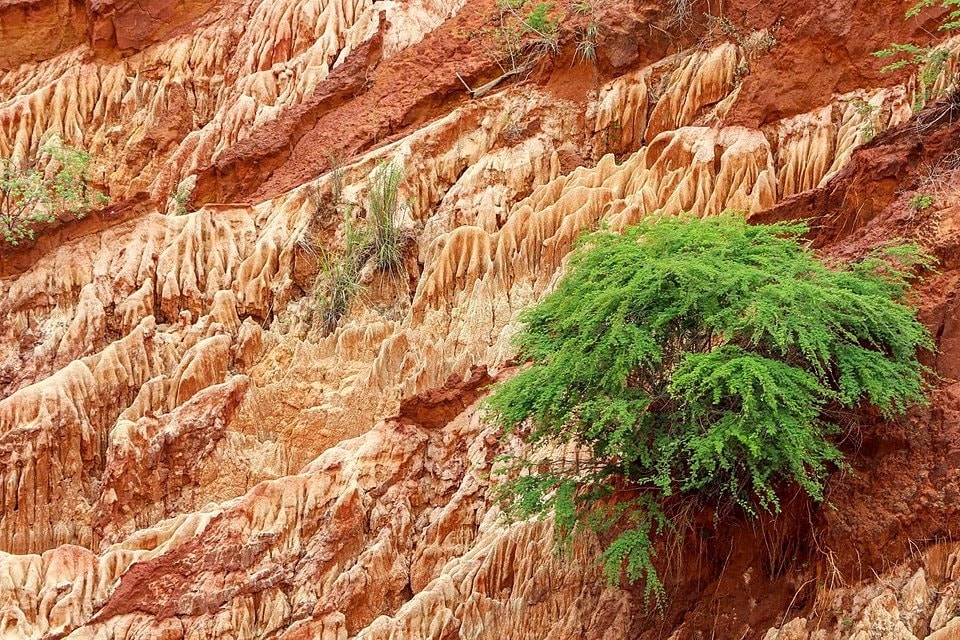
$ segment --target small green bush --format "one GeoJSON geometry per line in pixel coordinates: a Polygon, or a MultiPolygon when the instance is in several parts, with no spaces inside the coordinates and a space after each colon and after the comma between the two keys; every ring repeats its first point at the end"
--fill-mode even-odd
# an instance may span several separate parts
{"type": "Polygon", "coordinates": [[[487,32],[492,34],[494,46],[492,56],[501,66],[505,73],[515,74],[529,69],[535,60],[547,52],[555,54],[559,51],[559,27],[564,16],[556,11],[553,3],[534,0],[497,0],[497,7],[499,11],[498,26],[487,32]]]}
{"type": "Polygon", "coordinates": [[[508,476],[498,491],[509,514],[519,518],[553,513],[559,540],[566,544],[583,531],[607,532],[612,539],[603,551],[604,566],[611,581],[644,579],[646,596],[660,598],[664,591],[653,562],[655,538],[678,526],[677,501],[708,501],[718,507],[738,507],[748,514],[779,509],[777,488],[792,481],[817,501],[823,498],[823,482],[830,469],[843,461],[834,439],[842,433],[835,413],[871,405],[888,418],[925,399],[925,369],[917,360],[917,350],[932,348],[932,341],[907,300],[913,268],[929,261],[911,245],[878,250],[860,262],[841,268],[828,268],[800,243],[803,225],[750,226],[739,216],[729,214],[703,220],[670,218],[629,228],[621,235],[601,231],[588,237],[571,259],[568,272],[553,293],[521,316],[524,326],[516,340],[520,356],[533,364],[497,387],[486,403],[489,419],[528,445],[529,454],[501,459],[500,472],[508,476]]]}
{"type": "Polygon", "coordinates": [[[173,206],[174,214],[178,216],[186,215],[190,212],[187,206],[193,193],[196,183],[195,179],[182,181],[169,196],[173,206]]]}
{"type": "Polygon", "coordinates": [[[42,172],[34,166],[23,167],[6,158],[0,158],[0,227],[5,241],[13,246],[34,238],[38,228],[55,221],[59,212],[67,212],[79,219],[83,217],[95,206],[105,203],[107,199],[103,194],[89,186],[91,156],[83,151],[64,146],[59,140],[54,139],[41,150],[52,159],[55,171],[42,172]]]}
{"type": "Polygon", "coordinates": [[[932,206],[935,201],[935,197],[931,195],[927,195],[920,193],[916,193],[910,198],[909,207],[915,211],[922,211],[932,206]]]}

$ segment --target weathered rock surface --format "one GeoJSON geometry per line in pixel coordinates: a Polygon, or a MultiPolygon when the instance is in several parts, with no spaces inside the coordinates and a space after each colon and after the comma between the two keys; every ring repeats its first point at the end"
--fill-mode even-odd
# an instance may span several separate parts
{"type": "Polygon", "coordinates": [[[677,24],[670,3],[608,2],[592,8],[599,27],[595,65],[575,53],[586,19],[569,10],[557,57],[542,59],[521,83],[512,77],[475,99],[466,94],[502,73],[489,55],[495,7],[485,0],[208,2],[0,1],[0,155],[21,162],[53,135],[94,154],[96,181],[113,203],[81,221],[63,220],[28,247],[0,249],[0,633],[11,638],[439,638],[936,637],[959,632],[952,525],[957,516],[960,397],[952,381],[960,367],[956,306],[960,201],[956,201],[955,119],[935,106],[913,118],[914,81],[880,72],[871,48],[914,37],[924,26],[899,20],[900,8],[841,0],[822,11],[806,2],[725,2],[734,32],[700,19],[677,24]],[[832,257],[856,256],[895,236],[917,237],[941,259],[941,271],[922,287],[923,315],[941,346],[932,364],[943,379],[930,405],[896,426],[865,419],[852,474],[831,481],[833,509],[798,502],[759,530],[741,521],[703,519],[678,550],[663,553],[673,600],[661,616],[645,609],[637,593],[608,588],[593,563],[594,540],[558,557],[546,523],[504,524],[488,492],[491,462],[503,446],[477,409],[491,378],[509,374],[517,314],[551,290],[579,232],[605,222],[618,229],[654,212],[709,215],[735,208],[759,219],[815,218],[815,244],[832,257]],[[399,275],[363,270],[364,290],[332,333],[322,331],[314,297],[319,251],[343,242],[342,214],[364,211],[368,178],[379,162],[392,160],[405,165],[403,231],[411,240],[399,275]],[[935,184],[935,209],[912,212],[908,197],[935,184]],[[186,214],[173,201],[194,185],[186,214]]]}

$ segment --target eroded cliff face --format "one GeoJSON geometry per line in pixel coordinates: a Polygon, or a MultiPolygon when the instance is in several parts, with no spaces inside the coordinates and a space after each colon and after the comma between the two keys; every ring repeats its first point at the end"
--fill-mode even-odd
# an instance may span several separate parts
{"type": "Polygon", "coordinates": [[[0,633],[9,638],[518,638],[757,637],[782,638],[911,637],[957,629],[955,550],[951,544],[959,484],[954,453],[960,444],[956,302],[959,210],[954,200],[955,112],[936,105],[913,117],[914,80],[882,73],[869,53],[893,41],[922,37],[927,24],[902,21],[902,7],[843,0],[824,8],[804,2],[724,2],[725,29],[701,15],[717,8],[695,3],[694,21],[678,21],[671,2],[596,2],[588,18],[568,9],[557,56],[541,58],[528,75],[470,94],[503,73],[489,54],[495,4],[477,0],[382,1],[80,2],[0,1],[0,155],[22,161],[54,134],[94,155],[96,181],[113,202],[81,221],[62,220],[30,246],[0,253],[0,633]],[[855,472],[831,480],[832,509],[797,502],[765,528],[705,516],[677,550],[664,550],[671,600],[665,612],[649,612],[635,593],[606,586],[588,540],[568,558],[555,555],[546,522],[504,524],[489,494],[491,461],[506,447],[476,409],[490,382],[511,372],[516,316],[554,285],[578,233],[604,222],[617,229],[655,211],[714,214],[731,207],[761,219],[813,218],[815,240],[828,256],[853,257],[894,236],[919,237],[942,261],[940,273],[923,284],[923,316],[941,345],[933,365],[943,378],[930,405],[895,426],[864,417],[860,442],[850,446],[855,472]],[[332,334],[324,331],[316,307],[317,249],[343,243],[342,212],[364,209],[370,173],[383,160],[404,164],[406,258],[398,275],[363,269],[364,291],[332,334]],[[589,18],[599,23],[595,63],[576,55],[578,34],[589,18]],[[908,197],[936,183],[934,209],[911,211],[908,197]],[[193,191],[183,216],[171,194],[193,191]]]}

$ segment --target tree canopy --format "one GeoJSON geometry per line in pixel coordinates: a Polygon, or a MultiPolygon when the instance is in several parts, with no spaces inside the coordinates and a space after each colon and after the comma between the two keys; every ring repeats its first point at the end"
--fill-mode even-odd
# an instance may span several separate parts
{"type": "Polygon", "coordinates": [[[815,499],[822,499],[825,475],[843,460],[834,439],[843,429],[830,415],[871,405],[887,418],[924,399],[926,370],[917,359],[917,350],[933,348],[927,330],[918,321],[907,294],[916,267],[930,264],[916,248],[907,245],[877,250],[858,263],[829,268],[800,242],[806,227],[797,224],[749,225],[740,216],[728,214],[706,219],[668,218],[628,228],[622,235],[603,231],[588,236],[570,260],[567,273],[552,294],[520,317],[524,325],[516,339],[520,357],[533,363],[496,388],[486,404],[489,418],[528,445],[526,455],[508,458],[501,493],[510,512],[517,517],[553,513],[560,538],[567,541],[585,529],[608,533],[603,559],[611,581],[645,579],[646,596],[663,594],[652,559],[654,537],[677,524],[665,507],[668,500],[690,496],[739,506],[749,514],[779,508],[777,489],[783,482],[794,482],[815,499]]]}

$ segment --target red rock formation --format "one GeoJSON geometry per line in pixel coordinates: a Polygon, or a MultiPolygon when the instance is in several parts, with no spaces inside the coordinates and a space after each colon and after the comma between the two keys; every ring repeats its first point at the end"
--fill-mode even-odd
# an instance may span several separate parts
{"type": "Polygon", "coordinates": [[[487,0],[206,2],[41,2],[0,2],[0,155],[21,161],[53,134],[93,152],[96,181],[113,199],[102,211],[46,229],[32,245],[0,250],[0,636],[14,638],[624,638],[751,637],[786,638],[946,637],[957,629],[956,514],[960,349],[956,313],[958,213],[955,108],[944,102],[913,116],[914,82],[905,75],[882,75],[871,50],[930,31],[930,18],[903,22],[898,5],[841,0],[825,6],[796,1],[693,3],[689,21],[675,19],[679,2],[598,2],[586,16],[566,7],[557,56],[540,58],[526,77],[497,78],[503,73],[490,55],[497,8],[487,0]],[[918,238],[942,263],[917,291],[940,349],[929,360],[941,377],[929,406],[892,425],[863,414],[848,449],[853,469],[830,480],[830,508],[787,498],[785,513],[757,524],[729,514],[700,513],[680,543],[661,553],[671,601],[660,615],[645,609],[637,592],[607,587],[593,562],[596,541],[585,540],[570,557],[556,556],[546,522],[503,523],[489,492],[492,459],[505,447],[477,409],[489,383],[510,371],[518,313],[552,288],[579,232],[603,221],[618,229],[654,211],[712,213],[741,209],[757,220],[810,218],[814,245],[832,260],[855,257],[894,237],[918,238]],[[323,330],[314,296],[320,254],[343,243],[342,216],[351,212],[362,225],[370,172],[389,159],[405,165],[403,234],[409,241],[400,274],[384,274],[367,265],[359,276],[365,288],[331,334],[323,330]],[[599,25],[594,65],[576,50],[591,19],[599,25]],[[907,204],[915,192],[934,194],[936,206],[916,212],[907,204]],[[701,15],[723,11],[723,27],[701,15]]]}

